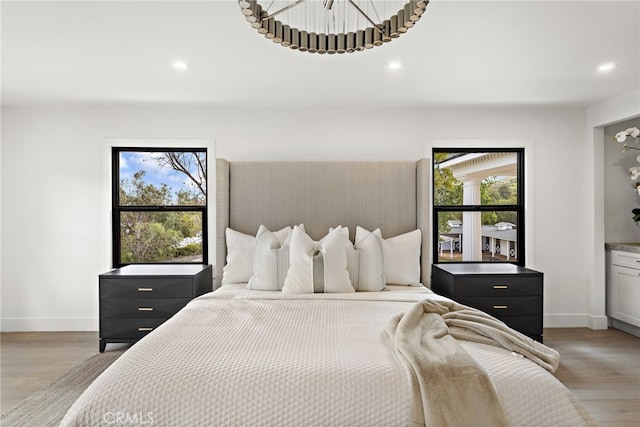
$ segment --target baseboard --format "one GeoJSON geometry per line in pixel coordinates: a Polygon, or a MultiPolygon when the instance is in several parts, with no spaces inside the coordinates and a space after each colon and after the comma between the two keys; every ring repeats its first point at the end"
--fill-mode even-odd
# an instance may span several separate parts
{"type": "Polygon", "coordinates": [[[588,315],[588,326],[590,329],[599,330],[604,330],[608,328],[608,317],[603,315],[597,316],[588,315]]]}
{"type": "Polygon", "coordinates": [[[606,316],[594,316],[587,314],[548,314],[543,316],[543,326],[549,328],[561,328],[584,327],[592,329],[607,329],[607,323],[608,321],[606,316]]]}
{"type": "Polygon", "coordinates": [[[0,321],[0,332],[41,332],[64,331],[98,331],[99,325],[97,316],[87,318],[2,318],[0,321]]]}
{"type": "Polygon", "coordinates": [[[638,327],[616,319],[610,319],[610,326],[616,329],[623,331],[636,337],[640,337],[640,327],[638,327]]]}

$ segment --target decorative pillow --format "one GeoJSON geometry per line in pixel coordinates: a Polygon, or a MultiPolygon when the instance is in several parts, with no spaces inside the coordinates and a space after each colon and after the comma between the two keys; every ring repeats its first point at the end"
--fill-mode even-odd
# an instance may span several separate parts
{"type": "Polygon", "coordinates": [[[226,264],[223,268],[222,284],[235,283],[246,283],[252,275],[253,254],[254,236],[249,235],[227,228],[225,232],[227,248],[226,264]]]}
{"type": "Polygon", "coordinates": [[[358,226],[356,229],[355,241],[355,245],[352,245],[349,251],[349,270],[351,277],[353,287],[359,291],[383,291],[386,285],[385,276],[384,243],[381,232],[378,228],[372,232],[358,226]]]}
{"type": "Polygon", "coordinates": [[[283,242],[281,239],[282,235],[272,232],[262,225],[261,225],[256,236],[253,251],[253,273],[248,282],[248,288],[256,290],[270,290],[277,291],[282,289],[288,268],[289,260],[289,243],[291,236],[291,232],[287,233],[283,242]]]}
{"type": "Polygon", "coordinates": [[[346,245],[349,241],[341,227],[331,230],[324,238],[317,242],[313,241],[305,232],[303,228],[295,226],[293,230],[290,245],[289,269],[282,289],[282,293],[306,293],[323,292],[327,293],[348,292],[354,292],[347,268],[347,258],[346,245]]]}
{"type": "MultiPolygon", "coordinates": [[[[355,245],[348,240],[349,234],[348,227],[340,226],[336,228],[341,230],[346,239],[348,267],[352,287],[357,291],[383,291],[386,285],[384,273],[383,242],[381,231],[377,229],[371,232],[361,227],[357,226],[355,240],[355,245]]],[[[330,228],[330,232],[335,229],[330,228]]]]}
{"type": "MultiPolygon", "coordinates": [[[[225,232],[227,248],[226,264],[223,268],[222,284],[237,283],[247,283],[253,275],[253,255],[255,240],[254,236],[246,234],[227,228],[225,232]]],[[[286,227],[274,233],[282,243],[291,233],[292,227],[286,227]]]]}
{"type": "Polygon", "coordinates": [[[420,282],[420,265],[421,243],[422,239],[420,229],[416,230],[384,240],[384,272],[387,284],[404,285],[412,285],[420,282]]]}

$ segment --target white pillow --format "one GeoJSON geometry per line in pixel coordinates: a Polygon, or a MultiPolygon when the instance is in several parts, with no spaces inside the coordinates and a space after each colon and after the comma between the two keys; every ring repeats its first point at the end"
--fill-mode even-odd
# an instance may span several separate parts
{"type": "Polygon", "coordinates": [[[226,263],[223,268],[222,283],[224,285],[230,283],[247,283],[252,274],[253,262],[253,254],[254,236],[241,233],[230,228],[226,228],[225,232],[227,249],[226,263]]]}
{"type": "Polygon", "coordinates": [[[346,245],[348,240],[341,227],[331,230],[324,238],[317,242],[313,241],[305,232],[303,228],[296,226],[293,230],[290,245],[289,269],[282,289],[282,293],[314,293],[314,289],[320,287],[324,293],[354,292],[347,268],[347,258],[346,245]],[[317,268],[320,264],[317,255],[322,254],[323,267],[320,275],[316,270],[316,283],[322,276],[322,286],[314,285],[314,260],[317,268]]]}
{"type": "Polygon", "coordinates": [[[387,284],[404,285],[410,285],[420,283],[420,275],[421,231],[417,228],[416,230],[384,240],[384,272],[387,284]]]}
{"type": "MultiPolygon", "coordinates": [[[[336,228],[341,230],[346,239],[348,263],[348,269],[352,286],[357,291],[371,291],[375,292],[385,290],[386,284],[384,273],[383,240],[381,232],[378,228],[371,232],[359,226],[356,227],[355,245],[348,240],[349,233],[348,228],[340,226],[336,228]]],[[[332,227],[329,231],[333,231],[332,227]]]]}
{"type": "MultiPolygon", "coordinates": [[[[253,255],[255,240],[254,236],[246,234],[227,228],[225,233],[227,248],[226,264],[223,268],[222,284],[237,283],[247,283],[250,279],[253,273],[253,255]]],[[[291,235],[292,227],[286,227],[275,233],[279,240],[283,242],[290,233],[291,235]]]]}
{"type": "Polygon", "coordinates": [[[359,226],[356,228],[355,245],[350,245],[349,258],[349,269],[353,287],[359,291],[380,291],[384,290],[386,283],[385,279],[384,244],[381,232],[377,229],[371,232],[359,226]]]}
{"type": "Polygon", "coordinates": [[[282,289],[288,268],[289,260],[289,243],[291,236],[290,232],[286,233],[284,241],[281,240],[282,235],[272,232],[261,224],[255,239],[253,254],[253,274],[248,282],[248,288],[255,290],[270,290],[277,291],[282,289]]]}

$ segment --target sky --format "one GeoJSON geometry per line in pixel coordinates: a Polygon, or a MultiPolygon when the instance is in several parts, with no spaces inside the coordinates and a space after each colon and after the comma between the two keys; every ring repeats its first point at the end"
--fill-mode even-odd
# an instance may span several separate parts
{"type": "Polygon", "coordinates": [[[195,186],[184,173],[176,171],[168,166],[160,167],[156,158],[162,153],[156,152],[129,152],[121,151],[119,160],[120,164],[120,180],[125,179],[132,179],[135,173],[141,170],[145,171],[144,178],[145,184],[152,184],[159,189],[164,182],[170,189],[171,194],[175,201],[175,195],[176,191],[187,189],[194,190],[195,186]]]}

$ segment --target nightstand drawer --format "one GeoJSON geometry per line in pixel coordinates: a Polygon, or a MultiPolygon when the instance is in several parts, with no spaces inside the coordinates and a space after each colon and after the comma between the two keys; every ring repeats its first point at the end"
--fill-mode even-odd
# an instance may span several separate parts
{"type": "Polygon", "coordinates": [[[111,319],[107,322],[103,322],[101,326],[101,338],[110,339],[139,339],[141,338],[159,326],[167,320],[166,318],[153,318],[149,319],[111,319]]]}
{"type": "Polygon", "coordinates": [[[174,298],[144,298],[120,299],[102,298],[100,309],[102,318],[140,318],[144,319],[153,318],[169,318],[187,304],[192,299],[188,298],[172,299],[174,298]]]}
{"type": "Polygon", "coordinates": [[[464,296],[537,296],[542,295],[542,279],[537,277],[496,276],[467,276],[465,277],[457,277],[455,285],[455,294],[457,297],[464,296]]]}
{"type": "Polygon", "coordinates": [[[194,298],[193,282],[191,278],[175,277],[147,278],[141,278],[129,279],[120,277],[116,279],[104,277],[100,279],[100,298],[194,298]]]}
{"type": "Polygon", "coordinates": [[[529,336],[534,335],[542,335],[543,329],[542,320],[540,316],[499,316],[497,318],[519,332],[529,336]]]}
{"type": "Polygon", "coordinates": [[[542,297],[536,296],[534,297],[457,297],[455,298],[459,303],[479,309],[495,317],[506,316],[542,316],[542,297]]]}

